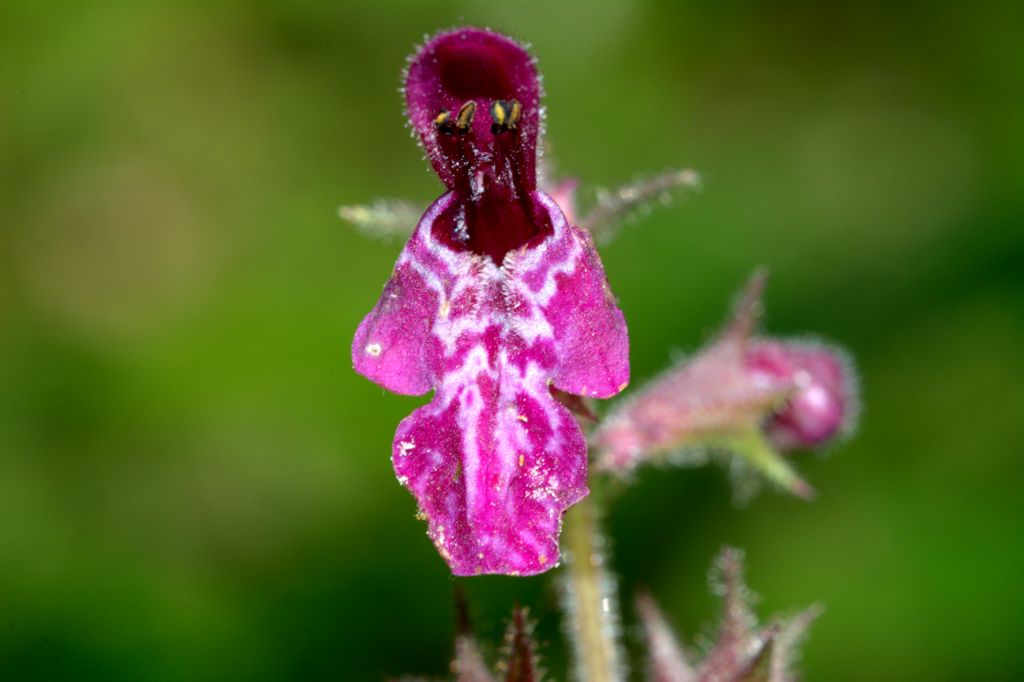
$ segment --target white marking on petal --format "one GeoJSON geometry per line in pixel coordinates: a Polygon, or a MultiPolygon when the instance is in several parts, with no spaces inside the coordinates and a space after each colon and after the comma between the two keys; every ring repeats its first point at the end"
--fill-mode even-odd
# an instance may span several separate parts
{"type": "Polygon", "coordinates": [[[407,456],[416,446],[414,441],[411,439],[407,441],[404,440],[399,443],[399,455],[403,457],[407,456]]]}

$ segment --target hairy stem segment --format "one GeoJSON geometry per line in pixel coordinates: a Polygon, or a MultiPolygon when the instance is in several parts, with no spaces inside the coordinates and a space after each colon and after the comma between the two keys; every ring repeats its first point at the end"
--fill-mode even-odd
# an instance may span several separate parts
{"type": "Polygon", "coordinates": [[[614,189],[598,189],[596,204],[589,213],[580,219],[580,226],[589,231],[598,243],[604,243],[610,240],[619,230],[628,217],[638,211],[650,210],[651,205],[656,201],[666,205],[678,190],[696,191],[700,188],[701,182],[699,174],[691,169],[669,171],[656,176],[624,185],[614,189]]]}
{"type": "Polygon", "coordinates": [[[619,682],[625,678],[624,659],[620,644],[620,621],[616,582],[606,567],[605,539],[600,530],[598,502],[599,491],[592,490],[591,494],[566,512],[563,531],[565,551],[563,555],[567,565],[563,577],[563,595],[568,637],[573,644],[575,679],[585,682],[619,682]]]}

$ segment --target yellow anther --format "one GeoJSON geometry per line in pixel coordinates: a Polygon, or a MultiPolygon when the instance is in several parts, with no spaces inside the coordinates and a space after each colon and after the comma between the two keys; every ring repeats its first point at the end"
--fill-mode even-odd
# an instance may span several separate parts
{"type": "Polygon", "coordinates": [[[443,110],[437,114],[433,120],[434,125],[436,130],[445,135],[449,135],[453,134],[454,130],[453,122],[451,118],[451,112],[443,110]]]}
{"type": "Polygon", "coordinates": [[[513,99],[511,102],[511,106],[508,115],[508,121],[506,125],[510,129],[515,129],[521,117],[522,111],[522,107],[518,100],[513,99]]]}
{"type": "Polygon", "coordinates": [[[505,103],[500,100],[495,100],[492,104],[491,111],[492,119],[495,125],[500,126],[504,126],[507,119],[508,111],[505,107],[505,103]]]}
{"type": "Polygon", "coordinates": [[[463,104],[459,110],[456,117],[455,124],[459,132],[467,132],[470,128],[476,109],[476,102],[471,100],[463,104]]]}
{"type": "Polygon", "coordinates": [[[511,100],[495,100],[492,104],[490,109],[492,120],[492,133],[497,134],[509,130],[514,130],[517,126],[522,114],[522,107],[518,100],[513,99],[511,100]]]}

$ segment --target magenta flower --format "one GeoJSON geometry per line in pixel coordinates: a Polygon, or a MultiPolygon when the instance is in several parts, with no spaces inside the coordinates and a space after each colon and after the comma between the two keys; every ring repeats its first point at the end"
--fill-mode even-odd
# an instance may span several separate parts
{"type": "Polygon", "coordinates": [[[434,389],[434,399],[399,423],[393,445],[393,463],[398,478],[415,496],[429,523],[428,533],[455,574],[536,574],[556,565],[562,512],[587,494],[585,440],[572,414],[550,394],[553,387],[575,395],[605,398],[622,391],[629,379],[627,331],[589,234],[568,222],[556,202],[537,187],[537,144],[541,126],[540,87],[533,60],[521,46],[500,34],[477,29],[461,29],[436,35],[412,59],[406,81],[407,113],[447,191],[426,211],[404,249],[378,303],[357,329],[352,351],[355,370],[394,392],[418,396],[434,389]]]}

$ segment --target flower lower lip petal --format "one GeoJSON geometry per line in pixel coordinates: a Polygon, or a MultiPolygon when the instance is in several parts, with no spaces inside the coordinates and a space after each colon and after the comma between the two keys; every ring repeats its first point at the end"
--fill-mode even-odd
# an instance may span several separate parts
{"type": "Polygon", "coordinates": [[[550,232],[531,248],[509,253],[501,266],[468,250],[454,250],[438,238],[437,224],[459,203],[458,192],[449,192],[427,211],[403,252],[379,302],[359,327],[352,347],[355,370],[394,391],[418,394],[435,389],[433,400],[410,415],[399,426],[393,445],[393,464],[400,481],[413,492],[429,523],[429,534],[456,574],[497,573],[526,575],[546,571],[558,563],[558,538],[563,510],[586,495],[586,443],[574,416],[551,395],[551,385],[572,393],[603,397],[615,394],[628,380],[628,344],[624,320],[608,291],[601,264],[588,236],[567,222],[552,199],[537,191],[532,199],[550,222],[550,232]]]}

